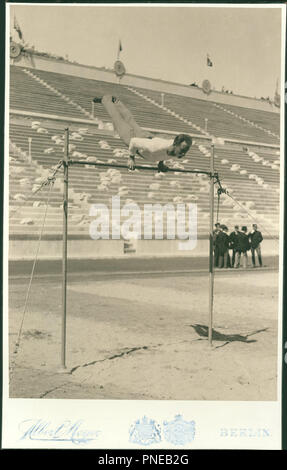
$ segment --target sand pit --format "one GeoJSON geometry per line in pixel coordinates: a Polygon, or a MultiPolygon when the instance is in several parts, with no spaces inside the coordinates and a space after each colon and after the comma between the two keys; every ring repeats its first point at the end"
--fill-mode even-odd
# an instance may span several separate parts
{"type": "MultiPolygon", "coordinates": [[[[198,400],[276,400],[277,386],[277,327],[278,305],[278,273],[274,272],[225,272],[215,277],[215,289],[213,346],[209,347],[207,339],[208,309],[208,275],[195,275],[143,278],[138,277],[96,281],[80,278],[68,284],[67,351],[67,374],[58,373],[61,357],[61,283],[47,279],[33,282],[20,345],[10,386],[10,397],[35,398],[198,400]]],[[[10,281],[9,330],[10,350],[13,351],[22,315],[27,284],[10,281]]]]}

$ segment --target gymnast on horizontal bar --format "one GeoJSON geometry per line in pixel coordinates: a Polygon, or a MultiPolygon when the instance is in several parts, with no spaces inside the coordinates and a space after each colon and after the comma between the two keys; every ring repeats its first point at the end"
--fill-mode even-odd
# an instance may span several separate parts
{"type": "Polygon", "coordinates": [[[110,95],[105,95],[102,97],[94,97],[93,102],[102,104],[111,118],[115,129],[124,143],[128,146],[129,150],[128,169],[135,170],[135,156],[138,156],[149,162],[157,163],[158,172],[165,172],[170,169],[164,164],[164,160],[172,158],[179,159],[183,158],[190,148],[192,144],[192,138],[186,134],[179,134],[173,139],[169,139],[157,137],[141,128],[136,122],[131,113],[119,99],[110,95]]]}

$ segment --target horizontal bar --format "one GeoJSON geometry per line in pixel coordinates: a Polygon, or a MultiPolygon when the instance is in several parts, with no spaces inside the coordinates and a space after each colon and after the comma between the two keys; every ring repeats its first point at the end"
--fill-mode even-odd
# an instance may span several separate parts
{"type": "MultiPolygon", "coordinates": [[[[72,160],[68,160],[68,164],[71,165],[88,165],[102,167],[106,167],[119,168],[128,169],[127,165],[121,164],[113,164],[101,162],[96,162],[86,161],[80,160],[80,161],[70,159],[72,160]]],[[[187,174],[191,173],[198,174],[205,174],[209,176],[210,176],[210,172],[206,171],[200,171],[202,170],[197,171],[193,170],[187,170],[175,168],[169,168],[167,172],[187,173],[187,174]]],[[[158,167],[139,165],[134,167],[136,168],[134,169],[147,170],[158,171],[158,167]]]]}

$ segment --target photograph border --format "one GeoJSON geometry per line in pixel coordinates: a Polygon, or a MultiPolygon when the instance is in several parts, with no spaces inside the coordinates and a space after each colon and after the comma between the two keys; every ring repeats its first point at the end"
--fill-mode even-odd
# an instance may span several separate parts
{"type": "MultiPolygon", "coordinates": [[[[287,189],[286,184],[287,179],[286,156],[287,147],[286,142],[286,131],[285,118],[282,119],[282,114],[285,115],[287,98],[286,97],[285,79],[287,70],[286,63],[287,57],[285,44],[285,52],[284,57],[285,71],[283,65],[281,72],[281,138],[280,144],[282,151],[284,150],[284,170],[281,168],[280,174],[283,185],[284,197],[280,196],[281,200],[280,217],[283,222],[280,235],[281,239],[280,256],[282,265],[280,269],[282,278],[280,282],[282,291],[279,297],[279,308],[282,308],[282,325],[278,325],[279,332],[278,339],[282,337],[282,346],[278,340],[278,370],[281,373],[281,380],[277,387],[280,392],[282,413],[281,418],[282,429],[281,430],[281,441],[282,449],[287,450],[287,342],[286,289],[283,288],[286,282],[287,270],[287,256],[285,242],[287,225],[286,216],[287,189]],[[282,361],[279,360],[282,356],[282,361]]],[[[7,193],[7,163],[5,169],[5,155],[7,151],[7,135],[4,131],[9,115],[9,106],[7,110],[7,96],[4,91],[7,86],[7,70],[5,70],[8,64],[7,59],[8,55],[7,36],[7,30],[5,33],[5,6],[10,5],[25,4],[37,5],[43,4],[47,5],[51,3],[47,1],[35,2],[10,1],[0,4],[0,17],[4,19],[4,23],[1,29],[2,46],[0,49],[1,53],[0,58],[5,65],[1,70],[1,82],[2,84],[0,101],[1,109],[6,112],[1,113],[2,124],[1,131],[3,149],[1,163],[1,172],[3,196],[2,203],[3,212],[1,213],[3,222],[1,231],[2,243],[2,259],[5,260],[5,233],[2,228],[5,227],[5,190],[7,193]],[[6,52],[6,62],[5,59],[5,50],[6,52]],[[4,104],[6,101],[6,110],[4,104]]],[[[3,351],[4,344],[3,337],[5,333],[3,319],[5,315],[5,310],[3,288],[8,272],[8,266],[5,267],[3,262],[3,271],[1,272],[2,292],[1,303],[3,311],[0,324],[1,332],[1,362],[3,366],[5,358],[3,351]]],[[[113,5],[118,6],[122,5],[109,2],[77,2],[73,3],[63,1],[51,4],[54,6],[63,4],[74,6],[80,5],[95,6],[104,4],[106,6],[113,5]]],[[[286,5],[283,1],[276,4],[270,2],[270,7],[276,5],[285,6],[285,18],[283,18],[284,14],[284,9],[282,9],[282,23],[285,27],[285,34],[282,33],[282,43],[286,41],[286,5]]],[[[5,385],[5,378],[4,373],[7,377],[7,368],[1,367],[2,393],[2,404],[5,414],[5,399],[4,395],[5,385]]],[[[209,5],[214,6],[213,2],[184,2],[177,2],[181,4],[198,6],[203,5],[209,5]]],[[[253,2],[247,3],[235,3],[239,7],[246,5],[253,6],[268,6],[268,3],[263,3],[253,2]]],[[[157,5],[166,4],[166,2],[124,2],[132,5],[151,4],[157,5]]],[[[235,4],[228,4],[216,2],[216,6],[220,7],[225,5],[230,7],[235,4]]],[[[0,437],[3,443],[3,433],[1,437],[2,426],[0,432],[0,437]]],[[[176,1],[169,4],[176,5],[176,1]]],[[[43,406],[47,403],[43,400],[43,406]]],[[[122,404],[126,400],[121,400],[122,404]]]]}

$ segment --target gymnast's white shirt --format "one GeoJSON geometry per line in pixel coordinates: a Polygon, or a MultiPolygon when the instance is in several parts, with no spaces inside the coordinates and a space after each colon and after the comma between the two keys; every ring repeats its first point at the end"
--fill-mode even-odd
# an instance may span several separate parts
{"type": "Polygon", "coordinates": [[[173,143],[175,139],[166,139],[155,137],[151,139],[145,138],[139,138],[135,137],[130,140],[129,150],[131,155],[136,155],[137,150],[143,158],[149,161],[156,162],[169,159],[171,157],[167,154],[167,150],[173,143]]]}

